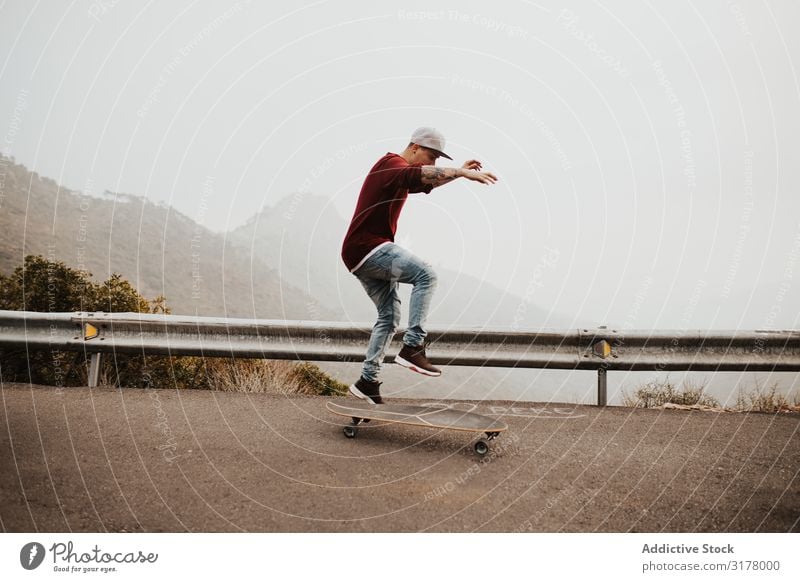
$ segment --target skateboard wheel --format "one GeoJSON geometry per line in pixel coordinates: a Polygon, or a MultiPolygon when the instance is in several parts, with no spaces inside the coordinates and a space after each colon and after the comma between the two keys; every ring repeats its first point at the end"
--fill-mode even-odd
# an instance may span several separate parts
{"type": "Polygon", "coordinates": [[[357,435],[358,431],[357,427],[353,426],[345,426],[343,429],[344,435],[348,438],[355,438],[357,435]]]}
{"type": "Polygon", "coordinates": [[[485,456],[489,450],[489,446],[487,442],[483,440],[480,440],[475,443],[474,448],[475,453],[481,457],[485,456]]]}

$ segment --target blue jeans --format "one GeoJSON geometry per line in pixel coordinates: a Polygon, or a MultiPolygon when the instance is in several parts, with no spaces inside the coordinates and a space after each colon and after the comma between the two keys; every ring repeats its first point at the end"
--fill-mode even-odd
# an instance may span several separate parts
{"type": "Polygon", "coordinates": [[[400,300],[397,292],[399,283],[412,284],[413,288],[410,298],[408,327],[404,335],[403,342],[411,346],[421,346],[427,334],[424,328],[433,295],[437,282],[437,277],[431,266],[396,244],[390,243],[383,246],[365,261],[354,273],[377,308],[378,318],[372,330],[361,375],[368,381],[372,382],[376,381],[388,346],[392,339],[400,322],[400,300]]]}

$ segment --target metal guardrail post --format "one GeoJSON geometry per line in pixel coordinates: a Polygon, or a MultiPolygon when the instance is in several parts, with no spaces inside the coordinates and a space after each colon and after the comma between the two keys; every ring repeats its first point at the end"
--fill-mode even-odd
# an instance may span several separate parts
{"type": "Polygon", "coordinates": [[[597,371],[598,386],[597,401],[597,405],[601,407],[607,406],[607,369],[604,367],[600,367],[597,371]]]}
{"type": "Polygon", "coordinates": [[[91,353],[90,365],[88,375],[88,385],[93,388],[98,386],[99,380],[99,376],[101,361],[102,354],[98,352],[91,353]]]}
{"type": "MultiPolygon", "coordinates": [[[[595,357],[601,358],[603,362],[597,370],[597,406],[602,407],[607,406],[607,384],[608,358],[612,357],[613,353],[613,348],[611,343],[600,335],[596,340],[592,347],[592,352],[595,357]]],[[[598,333],[605,334],[607,329],[607,326],[598,326],[598,333]]]]}

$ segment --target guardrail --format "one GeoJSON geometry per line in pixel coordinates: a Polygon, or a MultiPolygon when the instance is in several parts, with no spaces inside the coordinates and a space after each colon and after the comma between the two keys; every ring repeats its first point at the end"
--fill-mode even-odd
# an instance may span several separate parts
{"type": "MultiPolygon", "coordinates": [[[[609,370],[789,371],[800,372],[800,330],[712,331],[653,331],[608,329],[526,330],[451,327],[429,329],[429,359],[437,365],[596,370],[598,375],[598,405],[606,405],[606,375],[609,370]]],[[[89,385],[97,386],[101,353],[126,353],[328,361],[362,361],[372,326],[367,324],[240,319],[130,313],[52,313],[0,311],[0,346],[25,346],[30,350],[81,351],[91,355],[89,385]]],[[[395,339],[398,343],[403,331],[398,331],[395,339]]]]}

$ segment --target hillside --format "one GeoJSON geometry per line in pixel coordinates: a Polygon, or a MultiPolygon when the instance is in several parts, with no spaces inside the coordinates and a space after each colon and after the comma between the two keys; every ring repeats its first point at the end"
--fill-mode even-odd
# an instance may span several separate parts
{"type": "Polygon", "coordinates": [[[233,248],[223,235],[216,234],[171,208],[153,203],[142,197],[120,194],[106,193],[100,197],[91,197],[59,187],[57,183],[7,159],[2,161],[6,172],[0,205],[0,272],[8,273],[21,264],[25,254],[38,254],[90,272],[100,281],[114,272],[120,273],[146,297],[166,296],[168,306],[176,313],[256,318],[321,319],[338,319],[336,313],[316,305],[313,300],[297,289],[285,284],[274,270],[258,255],[251,257],[233,248]]]}

